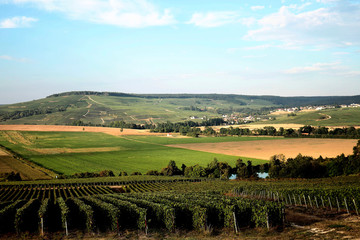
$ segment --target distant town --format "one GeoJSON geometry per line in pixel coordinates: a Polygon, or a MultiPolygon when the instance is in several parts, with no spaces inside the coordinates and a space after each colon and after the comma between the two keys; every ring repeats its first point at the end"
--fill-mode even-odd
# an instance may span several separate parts
{"type": "MultiPolygon", "coordinates": [[[[271,116],[267,115],[249,115],[245,117],[240,114],[235,113],[231,114],[226,114],[222,115],[223,120],[232,125],[233,124],[245,124],[258,121],[272,120],[276,120],[276,115],[286,114],[286,113],[290,116],[296,116],[296,113],[302,111],[319,111],[327,109],[344,108],[355,108],[360,107],[360,104],[354,103],[353,103],[349,105],[342,104],[344,105],[333,105],[311,106],[306,106],[286,108],[278,108],[269,112],[271,116]]],[[[200,119],[205,120],[208,118],[205,116],[201,117],[193,116],[189,116],[190,120],[200,119]]]]}

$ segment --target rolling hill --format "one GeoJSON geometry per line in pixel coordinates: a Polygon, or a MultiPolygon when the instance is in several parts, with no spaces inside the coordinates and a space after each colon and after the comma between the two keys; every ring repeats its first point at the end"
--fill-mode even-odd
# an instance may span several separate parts
{"type": "Polygon", "coordinates": [[[45,98],[32,101],[8,105],[0,105],[0,124],[29,124],[68,125],[80,120],[85,123],[89,123],[101,125],[116,121],[122,121],[139,124],[164,122],[168,121],[175,122],[190,120],[199,121],[203,119],[215,118],[220,117],[224,114],[239,113],[245,116],[251,114],[266,114],[272,109],[280,107],[289,107],[313,105],[325,105],[360,103],[360,96],[349,96],[341,97],[337,96],[321,97],[294,97],[260,96],[225,94],[134,94],[107,92],[77,91],[79,92],[69,92],[54,94],[45,98]]]}

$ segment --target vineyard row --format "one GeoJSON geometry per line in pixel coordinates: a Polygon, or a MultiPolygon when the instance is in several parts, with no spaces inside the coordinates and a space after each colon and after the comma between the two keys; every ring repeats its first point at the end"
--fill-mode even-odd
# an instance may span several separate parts
{"type": "Polygon", "coordinates": [[[176,229],[203,230],[210,226],[218,228],[229,228],[237,231],[242,227],[268,227],[282,225],[284,221],[284,205],[278,202],[238,197],[229,197],[218,194],[195,193],[191,194],[179,194],[164,192],[160,193],[109,194],[81,197],[72,197],[65,200],[61,197],[54,199],[46,198],[42,199],[20,200],[10,203],[2,203],[0,207],[0,234],[11,232],[21,233],[26,231],[44,233],[44,232],[63,231],[67,234],[73,230],[82,230],[90,232],[103,231],[121,232],[126,229],[139,229],[144,231],[162,229],[172,231],[176,229]]]}

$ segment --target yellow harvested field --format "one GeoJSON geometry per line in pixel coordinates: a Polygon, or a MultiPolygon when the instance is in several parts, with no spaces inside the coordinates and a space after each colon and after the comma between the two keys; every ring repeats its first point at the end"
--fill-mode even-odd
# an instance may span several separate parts
{"type": "Polygon", "coordinates": [[[100,132],[108,134],[117,136],[126,135],[152,135],[152,136],[156,135],[163,136],[167,134],[165,133],[152,133],[148,130],[127,129],[123,129],[122,133],[119,128],[99,127],[77,126],[72,126],[50,125],[0,125],[0,131],[3,130],[29,131],[43,131],[74,132],[100,132]]]}
{"type": "Polygon", "coordinates": [[[358,140],[352,139],[329,139],[300,138],[296,139],[265,140],[252,141],[211,143],[182,144],[170,145],[167,146],[207,152],[247,157],[268,160],[275,154],[283,154],[288,158],[296,157],[300,153],[304,156],[311,156],[316,158],[320,156],[325,157],[335,157],[343,153],[346,155],[352,154],[352,151],[358,140]]]}

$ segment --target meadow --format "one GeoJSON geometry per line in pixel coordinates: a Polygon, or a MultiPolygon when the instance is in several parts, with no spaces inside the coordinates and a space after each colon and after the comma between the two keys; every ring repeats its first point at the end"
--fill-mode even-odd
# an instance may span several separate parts
{"type": "Polygon", "coordinates": [[[272,121],[271,120],[271,124],[286,124],[286,123],[307,125],[318,126],[360,126],[360,108],[336,108],[334,109],[329,109],[318,111],[310,111],[300,112],[296,113],[296,116],[288,116],[288,114],[278,115],[276,116],[276,120],[272,121]]]}
{"type": "MultiPolygon", "coordinates": [[[[162,137],[158,137],[146,136],[142,137],[128,136],[124,137],[118,136],[113,136],[102,133],[76,132],[38,132],[2,131],[0,135],[0,144],[12,150],[27,159],[33,162],[58,173],[69,175],[80,172],[98,172],[106,169],[114,171],[115,175],[122,171],[126,171],[130,173],[137,171],[144,173],[150,170],[160,170],[167,165],[170,160],[174,160],[179,167],[183,164],[188,166],[197,164],[205,166],[215,158],[221,161],[227,162],[234,167],[235,163],[239,156],[226,155],[164,146],[169,143],[162,137]]],[[[207,140],[201,138],[194,140],[190,138],[175,138],[171,141],[182,143],[186,141],[220,141],[216,138],[207,138],[207,140]]],[[[267,161],[243,157],[243,161],[252,160],[254,164],[259,164],[267,161]]],[[[257,139],[252,137],[250,138],[236,138],[244,140],[257,139]]],[[[223,141],[236,139],[231,137],[222,139],[223,141]]]]}

